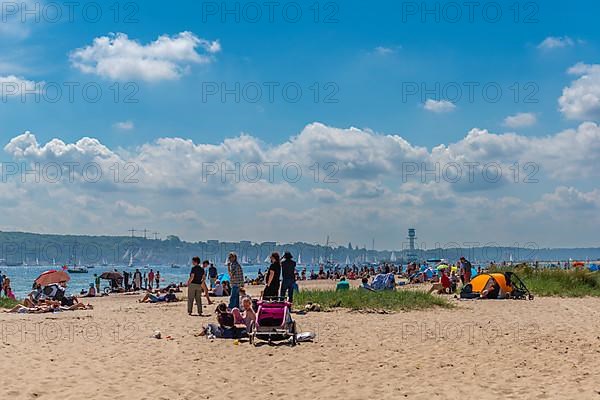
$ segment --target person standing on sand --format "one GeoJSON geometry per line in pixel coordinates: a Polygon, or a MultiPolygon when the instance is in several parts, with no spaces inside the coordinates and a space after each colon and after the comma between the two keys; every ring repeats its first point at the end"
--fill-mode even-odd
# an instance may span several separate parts
{"type": "Polygon", "coordinates": [[[148,274],[148,285],[149,283],[148,290],[150,290],[151,291],[153,287],[153,283],[155,275],[153,270],[152,268],[148,274]]]}
{"type": "Polygon", "coordinates": [[[159,289],[160,281],[160,273],[157,269],[157,271],[155,275],[155,279],[156,287],[157,291],[159,289]]]}
{"type": "Polygon", "coordinates": [[[244,281],[243,270],[237,259],[237,255],[233,252],[228,255],[228,271],[230,278],[231,289],[229,305],[229,309],[239,308],[240,304],[239,298],[240,288],[244,286],[244,281]]]}
{"type": "MultiPolygon", "coordinates": [[[[188,291],[187,295],[188,299],[188,315],[192,316],[193,306],[195,300],[199,316],[202,316],[202,295],[204,291],[208,304],[212,304],[208,294],[208,289],[205,280],[206,277],[204,268],[200,264],[200,257],[192,257],[192,267],[189,278],[187,283],[188,291]]],[[[203,266],[208,266],[208,261],[204,261],[203,266]]]]}
{"type": "Polygon", "coordinates": [[[266,284],[265,288],[263,292],[263,299],[269,299],[267,298],[277,297],[279,293],[280,280],[281,270],[280,258],[279,253],[275,252],[270,256],[271,264],[266,274],[266,284]]]}
{"type": "Polygon", "coordinates": [[[2,287],[4,291],[5,296],[8,297],[9,297],[10,282],[11,284],[10,278],[5,275],[3,275],[3,278],[2,287]]]}
{"type": "Polygon", "coordinates": [[[460,258],[461,273],[464,278],[464,284],[466,284],[470,282],[471,278],[472,265],[464,256],[460,258]]]}
{"type": "Polygon", "coordinates": [[[140,289],[141,288],[142,278],[141,271],[140,273],[139,269],[136,269],[134,273],[133,280],[134,290],[136,291],[140,289]]]}
{"type": "Polygon", "coordinates": [[[212,262],[211,264],[210,262],[210,266],[208,270],[208,274],[209,278],[210,286],[211,289],[214,289],[216,281],[217,281],[218,273],[217,269],[212,262]]]}
{"type": "Polygon", "coordinates": [[[100,293],[100,277],[96,274],[94,274],[94,282],[96,290],[96,293],[100,293]]]}
{"type": "Polygon", "coordinates": [[[0,271],[0,296],[2,295],[3,283],[4,279],[4,275],[2,275],[2,271],[0,271]]]}
{"type": "Polygon", "coordinates": [[[130,277],[130,273],[126,271],[123,271],[124,287],[126,291],[129,291],[130,287],[129,282],[130,277]]]}
{"type": "Polygon", "coordinates": [[[293,259],[292,255],[288,250],[284,254],[282,264],[281,262],[282,274],[282,281],[280,293],[280,297],[286,297],[286,294],[289,302],[293,302],[293,296],[294,288],[296,280],[296,263],[293,259]]]}

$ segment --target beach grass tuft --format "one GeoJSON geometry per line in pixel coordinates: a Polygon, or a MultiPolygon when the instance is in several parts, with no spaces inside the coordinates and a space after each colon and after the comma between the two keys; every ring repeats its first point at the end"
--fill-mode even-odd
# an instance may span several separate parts
{"type": "Polygon", "coordinates": [[[532,293],[539,296],[574,297],[600,296],[600,273],[581,269],[573,269],[569,270],[544,268],[545,269],[536,269],[526,264],[522,264],[510,269],[501,268],[500,272],[511,270],[521,277],[524,282],[532,293]]]}
{"type": "Polygon", "coordinates": [[[16,305],[20,303],[19,302],[15,300],[8,298],[3,298],[0,298],[0,308],[12,308],[16,305]]]}
{"type": "Polygon", "coordinates": [[[352,289],[343,291],[327,290],[303,290],[294,295],[294,305],[302,307],[310,303],[316,303],[320,305],[322,309],[327,310],[338,308],[344,308],[357,311],[406,311],[427,309],[435,307],[450,308],[454,306],[445,299],[420,291],[407,290],[385,291],[374,292],[358,289],[352,289]]]}

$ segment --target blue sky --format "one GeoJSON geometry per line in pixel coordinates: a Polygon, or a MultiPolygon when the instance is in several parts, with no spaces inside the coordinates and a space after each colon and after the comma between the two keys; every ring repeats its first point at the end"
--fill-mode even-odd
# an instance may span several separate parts
{"type": "MultiPolygon", "coordinates": [[[[595,148],[596,137],[580,127],[598,120],[597,68],[599,35],[595,20],[600,6],[593,2],[518,2],[510,1],[480,2],[471,15],[464,3],[442,2],[280,2],[269,22],[267,2],[256,2],[263,14],[256,23],[252,21],[254,8],[243,9],[248,3],[226,2],[228,10],[240,6],[239,23],[232,14],[224,15],[223,2],[178,2],[177,7],[156,1],[119,2],[118,23],[109,3],[95,3],[103,12],[97,23],[83,17],[82,7],[75,9],[73,22],[65,17],[55,24],[42,15],[39,22],[21,10],[4,9],[0,33],[0,80],[44,88],[63,87],[61,100],[52,104],[43,88],[41,102],[33,102],[33,96],[7,96],[0,104],[0,134],[4,145],[27,130],[35,134],[37,151],[53,139],[60,139],[67,147],[85,137],[93,138],[124,160],[144,158],[144,146],[154,146],[161,137],[191,139],[195,145],[223,146],[224,141],[246,134],[267,154],[278,153],[295,135],[311,134],[310,124],[318,123],[334,130],[355,127],[367,135],[397,135],[407,141],[416,153],[423,147],[431,158],[439,144],[464,149],[462,156],[506,163],[533,161],[521,157],[556,158],[559,165],[542,168],[540,175],[548,178],[533,187],[492,185],[491,192],[472,185],[466,187],[490,201],[502,196],[528,203],[545,202],[544,195],[559,196],[559,188],[574,189],[570,197],[583,198],[586,206],[597,206],[593,174],[559,172],[561,152],[559,133],[574,130],[574,138],[585,149],[595,148]],[[526,151],[512,160],[501,149],[510,132],[534,146],[547,146],[544,152],[526,151]],[[81,89],[75,89],[73,102],[66,101],[65,81],[101,87],[103,96],[96,104],[84,100],[81,89]],[[502,137],[484,154],[464,140],[474,128],[502,137]],[[230,95],[222,102],[220,87],[235,88],[236,83],[251,92],[256,85],[262,89],[262,99],[254,103],[242,94],[239,103],[230,95]],[[285,101],[281,88],[286,85],[303,90],[298,102],[285,101]],[[485,100],[484,86],[496,97],[496,87],[503,91],[496,101],[485,100]],[[267,99],[268,84],[276,85],[273,102],[267,99]],[[303,12],[296,23],[289,22],[298,8],[303,12]],[[162,35],[166,47],[151,46],[162,35]],[[138,103],[125,103],[124,96],[130,94],[138,103]],[[469,85],[474,88],[472,102],[468,98],[469,85]],[[423,5],[436,12],[423,15],[423,5]],[[113,99],[115,88],[119,88],[119,101],[113,99]],[[207,89],[217,88],[217,94],[206,94],[207,89]],[[463,96],[452,96],[458,86],[463,96]],[[127,24],[123,20],[127,14],[133,19],[127,24]],[[115,46],[119,36],[124,48],[115,46]],[[554,137],[550,144],[539,140],[554,137]],[[455,16],[457,3],[462,16],[455,16]]],[[[409,188],[397,183],[398,174],[392,171],[385,175],[361,176],[362,184],[354,176],[332,191],[343,197],[352,191],[346,186],[368,184],[384,188],[378,192],[400,197],[409,188]]],[[[406,230],[388,232],[374,223],[364,234],[355,232],[356,227],[340,225],[336,228],[341,242],[354,236],[395,236],[406,230]]],[[[543,243],[560,244],[542,229],[524,233],[543,243]]],[[[161,205],[149,207],[146,216],[170,213],[167,197],[161,205]]],[[[313,200],[329,188],[297,184],[303,193],[310,192],[313,200]]],[[[227,236],[215,228],[220,222],[206,215],[198,217],[217,236],[227,236]]],[[[112,201],[134,203],[135,196],[115,191],[112,201]]],[[[333,160],[356,166],[360,161],[331,155],[333,160]]],[[[192,236],[189,229],[166,224],[165,228],[192,236]]],[[[374,215],[382,216],[389,205],[381,204],[378,212],[371,197],[374,215]]],[[[22,227],[53,231],[49,223],[22,227]]],[[[307,226],[298,239],[306,239],[315,228],[307,226]]],[[[50,13],[49,3],[29,2],[50,13]]],[[[10,161],[18,152],[7,150],[3,160],[10,161]]],[[[47,156],[46,151],[31,152],[20,156],[47,156]]],[[[577,161],[588,167],[593,161],[583,156],[577,161]]],[[[48,149],[54,159],[66,153],[48,149]]],[[[504,238],[512,237],[511,227],[506,225],[504,238]]],[[[409,223],[425,224],[426,215],[409,223]]],[[[445,207],[442,199],[429,207],[445,207]]],[[[269,240],[267,230],[255,234],[269,240]]],[[[177,215],[193,211],[182,206],[177,215]]],[[[381,241],[389,247],[395,245],[392,239],[381,241]]],[[[274,211],[266,203],[261,212],[274,211]]],[[[464,192],[464,188],[453,188],[449,192],[464,192]]],[[[317,202],[311,210],[324,210],[317,202]]],[[[69,8],[59,2],[64,15],[69,8]]],[[[365,157],[357,148],[354,157],[365,157]]],[[[581,237],[594,230],[591,224],[581,237]]],[[[372,148],[374,158],[383,156],[372,148]]],[[[19,229],[18,222],[7,226],[19,229]]],[[[77,193],[85,197],[87,188],[77,193]]],[[[468,223],[478,227],[477,219],[468,223]]],[[[248,218],[249,225],[259,222],[248,218]]]]}
{"type": "Polygon", "coordinates": [[[497,23],[488,22],[482,7],[475,8],[473,23],[469,22],[468,9],[463,7],[460,22],[451,23],[452,9],[442,10],[445,3],[425,3],[431,8],[438,4],[440,22],[436,24],[434,15],[407,14],[414,3],[422,12],[420,3],[384,2],[368,7],[360,2],[337,3],[337,10],[326,2],[320,3],[322,20],[330,12],[335,23],[314,23],[310,2],[300,3],[303,14],[298,23],[286,22],[282,10],[275,9],[274,22],[269,23],[263,3],[263,18],[257,23],[251,23],[240,10],[240,24],[217,3],[217,15],[208,15],[209,5],[190,1],[179,7],[166,7],[160,2],[139,2],[139,10],[125,8],[127,3],[120,4],[122,16],[131,11],[137,23],[113,23],[114,14],[107,4],[102,7],[103,15],[98,23],[87,23],[77,8],[74,23],[29,22],[30,36],[23,38],[6,38],[2,46],[4,57],[23,68],[21,75],[37,81],[98,81],[106,88],[116,81],[83,74],[69,66],[68,53],[89,44],[95,38],[111,32],[122,32],[143,43],[155,40],[158,35],[190,31],[207,40],[219,40],[223,49],[213,64],[196,67],[176,82],[139,82],[138,105],[111,104],[108,100],[94,106],[79,100],[74,104],[2,105],[3,135],[12,135],[28,128],[47,138],[60,133],[73,140],[85,132],[102,138],[107,144],[130,145],[174,134],[215,142],[243,131],[272,142],[296,133],[309,121],[318,121],[337,126],[357,126],[377,131],[398,133],[416,143],[429,146],[459,138],[473,126],[501,129],[504,117],[519,112],[540,113],[539,123],[523,134],[543,134],[569,126],[557,112],[556,99],[569,80],[565,70],[577,62],[598,58],[597,33],[593,21],[593,4],[586,4],[585,9],[546,2],[537,9],[524,2],[520,3],[521,20],[531,17],[532,23],[514,22],[514,2],[499,2],[503,14],[497,23]],[[286,102],[279,91],[274,102],[235,103],[231,97],[223,104],[215,95],[202,103],[202,81],[229,85],[271,82],[299,82],[304,92],[299,105],[286,102]],[[434,118],[419,107],[421,93],[403,99],[402,88],[413,82],[434,89],[437,82],[442,90],[455,81],[465,90],[456,112],[434,118]],[[503,91],[500,102],[492,104],[484,100],[481,90],[476,90],[475,102],[466,101],[466,82],[498,83],[503,91]],[[315,81],[323,85],[332,81],[339,89],[335,104],[312,101],[310,87],[315,81]],[[586,43],[554,51],[541,51],[536,47],[548,36],[567,36],[586,43]],[[103,118],[106,111],[118,118],[135,121],[139,132],[130,136],[111,133],[111,122],[103,118]],[[512,88],[515,82],[524,96],[535,89],[524,86],[531,82],[538,89],[532,97],[538,104],[524,104],[524,99],[515,103],[512,88]],[[378,46],[390,49],[391,53],[377,54],[378,46]],[[24,125],[23,114],[33,118],[24,125]],[[441,133],[438,127],[441,122],[445,128],[441,133]]]}

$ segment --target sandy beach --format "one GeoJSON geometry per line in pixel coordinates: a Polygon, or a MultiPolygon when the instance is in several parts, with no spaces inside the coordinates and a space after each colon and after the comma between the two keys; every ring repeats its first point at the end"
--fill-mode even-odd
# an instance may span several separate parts
{"type": "MultiPolygon", "coordinates": [[[[313,399],[462,399],[475,396],[480,399],[600,399],[600,364],[600,298],[575,299],[537,298],[533,301],[453,301],[457,308],[384,314],[342,311],[295,314],[300,330],[317,332],[317,338],[314,343],[303,343],[293,348],[285,345],[252,347],[247,341],[237,345],[231,340],[212,340],[195,336],[203,324],[214,321],[215,317],[188,317],[184,303],[154,305],[137,303],[140,296],[113,295],[91,300],[95,310],[36,315],[0,314],[1,334],[0,349],[0,393],[12,399],[111,399],[118,398],[141,399],[267,399],[274,398],[313,399]],[[163,338],[159,340],[151,336],[159,329],[163,338]]],[[[204,311],[209,315],[215,306],[207,306],[204,311]]]]}

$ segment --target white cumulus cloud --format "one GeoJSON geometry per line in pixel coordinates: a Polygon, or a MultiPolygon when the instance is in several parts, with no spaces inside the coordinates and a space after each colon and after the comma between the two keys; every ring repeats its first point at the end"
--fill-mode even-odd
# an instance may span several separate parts
{"type": "Polygon", "coordinates": [[[456,105],[449,101],[445,100],[439,100],[439,101],[431,99],[427,99],[424,105],[424,109],[431,112],[438,113],[448,113],[456,109],[456,105]]]}
{"type": "Polygon", "coordinates": [[[518,113],[514,115],[509,116],[504,119],[504,125],[508,127],[513,128],[529,127],[535,125],[537,121],[536,115],[532,113],[518,113]]]}
{"type": "Polygon", "coordinates": [[[135,124],[131,121],[127,120],[129,121],[124,121],[116,122],[113,126],[115,129],[129,131],[129,130],[133,130],[135,128],[135,124]]]}
{"type": "Polygon", "coordinates": [[[560,48],[573,47],[577,42],[568,36],[558,37],[551,36],[546,38],[538,45],[538,49],[546,50],[550,50],[560,48]]]}
{"type": "Polygon", "coordinates": [[[597,120],[600,116],[600,64],[589,64],[579,63],[569,69],[568,73],[579,77],[568,86],[564,88],[561,96],[558,101],[560,110],[568,119],[579,120],[597,120]]]}
{"type": "Polygon", "coordinates": [[[4,76],[0,76],[0,98],[4,99],[6,98],[20,96],[24,98],[29,95],[33,95],[41,93],[45,84],[44,82],[37,82],[13,75],[8,75],[4,76]]]}
{"type": "Polygon", "coordinates": [[[179,79],[191,64],[204,64],[212,62],[215,54],[221,51],[220,42],[203,39],[190,32],[185,31],[173,36],[163,35],[148,44],[143,44],[136,40],[130,39],[127,34],[119,33],[95,38],[92,44],[72,51],[70,55],[71,64],[82,72],[116,80],[139,79],[150,82],[179,79]]]}

